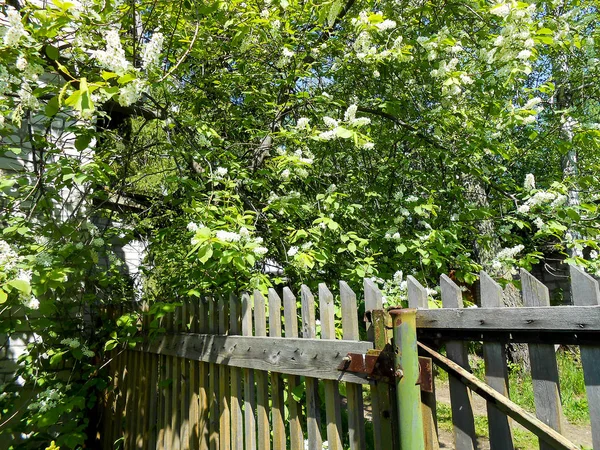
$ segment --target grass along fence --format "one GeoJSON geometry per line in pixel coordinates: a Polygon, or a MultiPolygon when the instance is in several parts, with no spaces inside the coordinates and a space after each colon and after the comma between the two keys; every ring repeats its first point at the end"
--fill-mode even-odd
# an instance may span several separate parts
{"type": "Polygon", "coordinates": [[[281,297],[272,289],[266,299],[259,292],[226,299],[210,298],[188,301],[162,320],[167,333],[147,342],[139,349],[116,352],[110,366],[114,381],[106,396],[102,440],[104,449],[321,449],[326,440],[330,449],[439,448],[436,420],[436,401],[431,361],[449,373],[452,418],[455,449],[477,449],[471,393],[476,392],[487,400],[491,449],[513,448],[511,417],[540,438],[541,448],[579,448],[560,434],[562,417],[554,343],[580,344],[595,448],[600,448],[600,369],[593,361],[600,361],[600,297],[597,282],[576,268],[572,268],[572,285],[575,307],[549,307],[547,288],[525,271],[521,273],[524,308],[502,308],[502,289],[483,272],[481,279],[481,308],[463,309],[460,288],[443,275],[440,283],[443,308],[428,310],[426,290],[413,278],[409,276],[409,310],[383,310],[381,293],[370,280],[364,280],[365,322],[358,316],[356,294],[342,281],[337,297],[322,283],[317,298],[303,285],[298,299],[287,287],[281,297]],[[508,400],[506,343],[515,341],[529,343],[536,417],[508,400]],[[467,340],[483,341],[486,383],[469,373],[467,340]],[[444,345],[447,354],[440,353],[435,345],[444,345]],[[335,308],[341,310],[341,322],[336,320],[335,308]],[[417,361],[417,335],[422,356],[417,361]]]}

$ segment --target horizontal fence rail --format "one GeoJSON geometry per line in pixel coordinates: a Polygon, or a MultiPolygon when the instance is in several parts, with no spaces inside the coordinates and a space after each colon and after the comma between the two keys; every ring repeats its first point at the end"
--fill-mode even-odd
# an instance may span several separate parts
{"type": "MultiPolygon", "coordinates": [[[[322,450],[325,440],[329,449],[439,449],[441,445],[438,431],[436,386],[431,363],[448,372],[453,445],[458,450],[479,449],[472,392],[486,399],[490,445],[494,449],[514,449],[511,418],[539,437],[541,449],[579,449],[562,434],[563,418],[555,343],[580,345],[594,449],[600,446],[600,289],[597,281],[577,267],[571,267],[571,289],[574,306],[550,306],[548,288],[526,271],[520,273],[523,306],[504,306],[504,291],[486,272],[481,272],[479,308],[464,308],[461,288],[445,274],[440,279],[441,308],[431,310],[427,290],[412,276],[407,277],[408,309],[383,309],[383,294],[372,280],[364,279],[365,318],[359,317],[357,295],[342,281],[336,294],[320,283],[316,298],[307,286],[302,286],[298,297],[287,287],[280,294],[271,288],[266,299],[260,292],[224,298],[213,296],[189,299],[159,321],[166,332],[144,340],[136,349],[114,349],[110,369],[112,379],[104,403],[103,449],[283,450],[322,450]],[[525,342],[532,376],[535,411],[527,411],[510,400],[507,344],[525,342]],[[484,380],[471,373],[468,341],[483,342],[484,380]]],[[[145,316],[140,326],[148,332],[150,318],[145,316]]]]}
{"type": "Polygon", "coordinates": [[[178,334],[163,336],[141,347],[137,350],[160,355],[171,356],[234,367],[276,372],[281,374],[305,376],[327,380],[345,381],[354,383],[369,384],[365,374],[356,374],[342,371],[338,369],[349,353],[366,353],[374,348],[371,342],[360,341],[319,339],[302,339],[271,337],[226,336],[203,334],[178,334]]]}

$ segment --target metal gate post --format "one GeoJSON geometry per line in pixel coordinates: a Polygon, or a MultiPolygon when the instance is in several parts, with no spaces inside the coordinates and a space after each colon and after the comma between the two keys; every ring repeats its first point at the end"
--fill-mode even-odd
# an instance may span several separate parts
{"type": "Polygon", "coordinates": [[[393,335],[395,358],[395,365],[396,399],[398,407],[399,440],[401,450],[424,450],[425,447],[421,406],[421,396],[419,382],[419,362],[416,331],[416,309],[401,309],[389,311],[393,318],[393,335]]]}

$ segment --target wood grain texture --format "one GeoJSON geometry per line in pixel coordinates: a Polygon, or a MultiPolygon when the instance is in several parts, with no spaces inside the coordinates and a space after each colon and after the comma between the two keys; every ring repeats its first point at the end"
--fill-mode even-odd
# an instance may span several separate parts
{"type": "MultiPolygon", "coordinates": [[[[531,373],[533,381],[534,401],[536,409],[536,417],[560,433],[562,426],[562,409],[560,400],[559,381],[554,344],[529,344],[529,352],[531,368],[531,373]]],[[[521,278],[523,301],[526,307],[548,307],[550,303],[548,289],[538,280],[525,270],[521,268],[521,278]]],[[[546,450],[553,447],[540,440],[540,450],[546,450]]]]}
{"type": "MultiPolygon", "coordinates": [[[[467,387],[458,379],[454,376],[450,376],[449,381],[453,427],[455,442],[455,446],[457,450],[472,450],[477,448],[473,409],[472,404],[471,394],[467,387]]],[[[447,276],[443,275],[440,280],[442,303],[443,307],[454,308],[462,308],[463,304],[462,299],[462,294],[459,287],[447,276]]],[[[469,371],[469,366],[467,348],[465,343],[457,341],[451,341],[446,344],[446,350],[448,358],[469,371]]]]}
{"type": "MultiPolygon", "coordinates": [[[[220,425],[219,390],[219,366],[213,362],[209,362],[209,387],[208,391],[209,411],[209,446],[210,450],[218,450],[220,447],[220,436],[219,429],[220,425]]],[[[209,308],[208,315],[209,334],[213,335],[218,335],[218,308],[217,299],[213,297],[208,297],[208,306],[209,308]]]]}
{"type": "MultiPolygon", "coordinates": [[[[339,392],[339,384],[337,381],[327,380],[324,383],[326,412],[328,448],[334,450],[342,450],[342,437],[341,400],[339,392]]],[[[336,340],[335,315],[334,296],[324,283],[319,283],[319,303],[321,327],[321,336],[323,339],[336,340]]]]}
{"type": "MultiPolygon", "coordinates": [[[[231,419],[231,446],[233,450],[244,450],[244,421],[242,409],[243,394],[242,385],[242,372],[240,368],[235,367],[231,367],[230,370],[231,383],[230,392],[231,397],[230,401],[231,419]]],[[[237,335],[241,334],[241,305],[239,300],[235,295],[231,295],[229,300],[230,302],[230,335],[237,335]]]]}
{"type": "MultiPolygon", "coordinates": [[[[320,407],[320,403],[318,389],[318,379],[310,377],[305,378],[306,394],[307,432],[308,436],[308,450],[322,450],[322,445],[320,407]]],[[[315,340],[316,336],[315,302],[314,297],[307,286],[301,285],[302,334],[302,338],[315,340]]],[[[310,352],[307,357],[315,359],[310,352]]]]}
{"type": "MultiPolygon", "coordinates": [[[[255,410],[256,406],[255,395],[254,370],[250,368],[245,368],[243,373],[244,375],[244,404],[245,446],[246,450],[256,450],[256,423],[255,410]]],[[[247,292],[242,295],[242,310],[241,314],[242,332],[242,336],[251,336],[253,332],[252,303],[252,299],[247,292]]],[[[247,347],[250,350],[252,346],[247,347]]]]}
{"type": "MultiPolygon", "coordinates": [[[[231,436],[230,397],[230,368],[226,365],[218,365],[219,385],[219,442],[220,450],[230,450],[231,446],[231,436]]],[[[218,333],[221,335],[227,335],[229,330],[228,299],[220,298],[218,306],[218,333]]]]}
{"type": "MultiPolygon", "coordinates": [[[[393,430],[397,422],[394,418],[393,409],[395,402],[393,401],[394,397],[389,384],[383,382],[375,381],[370,387],[371,398],[373,414],[372,414],[374,442],[375,448],[384,448],[395,443],[393,430]]],[[[365,315],[370,316],[373,310],[383,310],[382,293],[372,280],[365,278],[363,281],[365,305],[365,315]]],[[[375,344],[375,331],[373,323],[367,321],[367,339],[375,344]]],[[[380,351],[384,348],[378,348],[380,351]]]]}
{"type": "MultiPolygon", "coordinates": [[[[285,418],[284,391],[284,381],[281,375],[275,372],[271,372],[271,387],[272,405],[271,412],[273,432],[273,449],[284,449],[286,445],[285,418]]],[[[269,312],[269,337],[282,337],[282,327],[281,314],[282,304],[281,299],[274,289],[270,288],[268,292],[269,312]]]]}
{"type": "MultiPolygon", "coordinates": [[[[199,403],[199,361],[190,361],[190,371],[189,376],[190,394],[189,415],[190,421],[189,450],[199,450],[200,446],[199,423],[200,414],[199,403]]],[[[189,331],[193,333],[198,333],[199,329],[198,312],[199,314],[198,300],[192,296],[189,302],[189,331]]]]}
{"type": "Polygon", "coordinates": [[[600,331],[600,306],[583,306],[579,307],[565,306],[541,307],[504,307],[501,315],[493,308],[477,308],[459,309],[455,308],[427,310],[418,310],[417,315],[417,327],[424,329],[468,329],[486,331],[520,331],[533,333],[542,331],[551,332],[570,332],[583,333],[600,331]]]}
{"type": "MultiPolygon", "coordinates": [[[[584,375],[592,433],[593,448],[600,448],[600,346],[582,345],[580,349],[584,375]]],[[[600,291],[598,283],[595,279],[586,273],[580,268],[570,265],[571,285],[571,289],[574,306],[597,306],[600,302],[600,291]]]]}
{"type": "MultiPolygon", "coordinates": [[[[170,414],[171,418],[171,442],[169,448],[171,450],[181,450],[181,432],[180,428],[181,422],[181,390],[182,386],[181,373],[181,359],[174,357],[171,362],[172,366],[172,382],[170,387],[171,391],[171,400],[172,402],[170,414]]],[[[177,307],[172,315],[173,319],[172,326],[172,331],[179,331],[181,318],[181,308],[177,307]]]]}
{"type": "MultiPolygon", "coordinates": [[[[300,384],[300,376],[290,374],[288,377],[288,393],[287,397],[288,401],[289,419],[290,446],[291,450],[304,450],[304,440],[301,419],[302,407],[294,398],[291,392],[297,389],[300,384]]],[[[297,307],[296,298],[290,289],[285,287],[283,292],[285,330],[285,336],[286,340],[298,338],[299,334],[298,330],[297,307]]]]}
{"type": "MultiPolygon", "coordinates": [[[[437,426],[437,414],[435,390],[435,378],[432,377],[432,392],[421,391],[422,418],[424,434],[424,445],[426,450],[435,449],[439,449],[439,440],[437,426]]],[[[410,308],[419,309],[428,309],[429,307],[426,289],[413,277],[409,275],[407,279],[408,303],[410,308]]]]}
{"type": "MultiPolygon", "coordinates": [[[[366,448],[364,416],[364,408],[362,394],[362,386],[359,384],[347,383],[346,387],[348,408],[348,421],[350,450],[363,450],[366,448]]],[[[344,340],[359,340],[358,316],[357,299],[355,294],[346,282],[340,281],[340,296],[342,308],[342,328],[344,340]]]]}
{"type": "MultiPolygon", "coordinates": [[[[200,362],[199,369],[199,441],[201,450],[207,450],[209,447],[209,397],[208,395],[209,383],[208,379],[209,375],[209,365],[204,362],[200,362]]],[[[198,306],[198,329],[199,333],[208,333],[209,329],[207,316],[208,312],[208,301],[205,297],[201,297],[198,306]]]]}
{"type": "MultiPolygon", "coordinates": [[[[486,381],[490,386],[501,394],[508,398],[508,375],[506,353],[506,348],[503,343],[489,342],[484,342],[483,347],[486,381]]],[[[487,402],[488,427],[490,435],[490,445],[492,450],[514,450],[510,419],[491,402],[487,402]]],[[[486,272],[482,271],[480,277],[481,307],[486,308],[504,308],[502,289],[486,272]]]]}
{"type": "MultiPolygon", "coordinates": [[[[190,374],[189,365],[191,361],[184,358],[180,358],[180,376],[179,387],[180,391],[179,395],[180,407],[180,448],[183,450],[188,450],[190,432],[189,429],[189,407],[190,403],[189,384],[189,376],[190,374]]],[[[189,308],[188,302],[184,300],[179,308],[180,312],[178,316],[179,320],[176,330],[179,331],[188,332],[189,316],[188,312],[189,308]]]]}
{"type": "MultiPolygon", "coordinates": [[[[268,372],[259,370],[255,372],[256,386],[257,409],[256,409],[258,432],[257,436],[258,446],[259,450],[270,450],[270,442],[271,436],[269,424],[269,400],[268,377],[268,372]]],[[[254,295],[255,336],[267,336],[266,308],[266,300],[260,291],[255,290],[254,295]]]]}

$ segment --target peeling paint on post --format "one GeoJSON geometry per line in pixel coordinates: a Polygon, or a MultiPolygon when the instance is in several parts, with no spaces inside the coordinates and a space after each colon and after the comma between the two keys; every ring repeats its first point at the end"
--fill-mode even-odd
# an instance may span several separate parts
{"type": "Polygon", "coordinates": [[[424,437],[421,407],[420,387],[417,383],[419,379],[419,366],[416,331],[416,309],[403,309],[389,312],[393,315],[393,333],[395,357],[395,366],[397,391],[398,419],[401,450],[419,450],[424,449],[424,437]]]}

